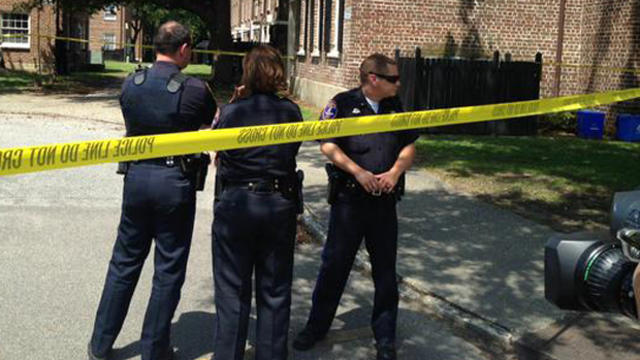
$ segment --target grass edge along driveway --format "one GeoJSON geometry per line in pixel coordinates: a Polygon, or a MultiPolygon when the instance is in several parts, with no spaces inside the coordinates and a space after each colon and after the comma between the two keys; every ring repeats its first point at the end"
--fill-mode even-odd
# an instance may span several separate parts
{"type": "Polygon", "coordinates": [[[418,155],[415,166],[424,168],[455,188],[539,222],[550,226],[556,230],[564,232],[607,228],[609,221],[610,202],[614,192],[633,190],[640,185],[640,144],[615,141],[597,141],[565,136],[561,137],[507,137],[438,135],[434,136],[422,136],[417,142],[418,155]]]}

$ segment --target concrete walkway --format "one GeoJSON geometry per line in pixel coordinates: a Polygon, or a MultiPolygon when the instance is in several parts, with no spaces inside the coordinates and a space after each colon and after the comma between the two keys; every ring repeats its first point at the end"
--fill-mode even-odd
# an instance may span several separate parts
{"type": "MultiPolygon", "coordinates": [[[[554,233],[551,229],[453,190],[424,171],[411,170],[407,178],[407,193],[399,205],[399,226],[398,273],[402,280],[403,293],[407,296],[419,296],[433,314],[446,319],[468,338],[498,355],[519,353],[518,357],[575,359],[577,353],[588,354],[587,359],[609,359],[615,349],[616,359],[637,359],[640,347],[632,339],[640,334],[638,324],[618,315],[582,315],[558,310],[544,299],[544,243],[554,233]]],[[[304,144],[299,157],[299,165],[306,172],[305,191],[306,212],[304,220],[323,242],[326,235],[329,208],[326,202],[326,176],[323,168],[325,161],[316,144],[304,144]]],[[[362,248],[356,266],[367,268],[368,264],[366,251],[362,248]]]]}

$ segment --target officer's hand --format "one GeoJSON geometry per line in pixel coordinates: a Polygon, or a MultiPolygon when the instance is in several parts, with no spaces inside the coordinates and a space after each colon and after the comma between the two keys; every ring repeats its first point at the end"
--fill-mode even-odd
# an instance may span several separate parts
{"type": "Polygon", "coordinates": [[[398,179],[399,179],[399,175],[392,171],[388,171],[383,173],[375,175],[375,177],[378,183],[379,187],[383,192],[388,193],[392,191],[397,183],[398,179]]]}
{"type": "Polygon", "coordinates": [[[370,193],[376,191],[378,191],[379,187],[378,182],[375,176],[370,171],[362,170],[355,174],[355,178],[366,191],[370,193]]]}

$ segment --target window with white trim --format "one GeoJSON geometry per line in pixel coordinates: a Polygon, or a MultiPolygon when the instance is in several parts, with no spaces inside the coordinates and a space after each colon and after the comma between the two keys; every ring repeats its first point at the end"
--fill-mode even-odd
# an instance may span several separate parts
{"type": "Polygon", "coordinates": [[[109,5],[104,7],[104,15],[103,19],[109,21],[113,21],[117,20],[117,6],[115,5],[109,5]]]}
{"type": "Polygon", "coordinates": [[[106,33],[104,34],[103,35],[103,40],[104,44],[103,49],[106,50],[113,51],[111,50],[116,50],[116,34],[106,33]]]}
{"type": "Polygon", "coordinates": [[[300,5],[300,22],[298,50],[297,55],[300,56],[305,56],[306,54],[307,43],[308,31],[308,15],[309,11],[308,4],[308,0],[301,0],[300,5]]]}
{"type": "Polygon", "coordinates": [[[2,48],[13,48],[30,49],[30,39],[29,35],[30,25],[30,19],[28,14],[10,13],[1,13],[0,32],[2,36],[0,40],[2,48]]]}
{"type": "Polygon", "coordinates": [[[333,58],[339,58],[342,47],[343,17],[343,12],[344,0],[329,0],[326,11],[327,11],[327,43],[329,51],[326,57],[333,58]]]}

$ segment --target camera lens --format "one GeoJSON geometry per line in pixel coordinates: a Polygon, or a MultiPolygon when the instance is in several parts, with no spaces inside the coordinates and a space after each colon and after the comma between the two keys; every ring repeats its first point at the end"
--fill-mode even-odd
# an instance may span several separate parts
{"type": "Polygon", "coordinates": [[[585,253],[579,260],[576,283],[580,285],[578,290],[580,300],[585,307],[594,311],[620,313],[634,317],[636,313],[632,285],[632,275],[636,264],[627,260],[617,244],[602,244],[590,252],[585,253]]]}

